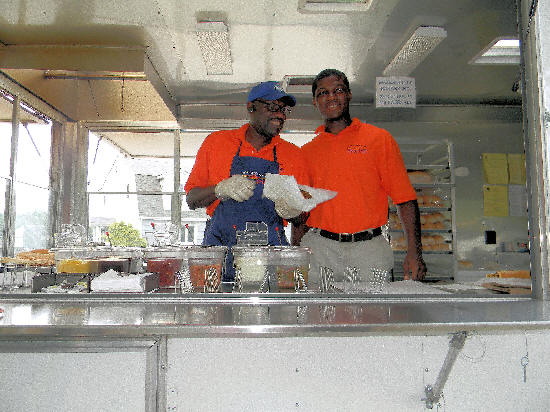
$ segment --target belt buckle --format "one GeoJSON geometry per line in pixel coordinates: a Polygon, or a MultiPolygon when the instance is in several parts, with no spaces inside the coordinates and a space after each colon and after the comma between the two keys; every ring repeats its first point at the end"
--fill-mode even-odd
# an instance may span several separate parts
{"type": "Polygon", "coordinates": [[[342,242],[352,242],[353,240],[353,234],[345,233],[341,233],[339,236],[339,241],[342,242]]]}

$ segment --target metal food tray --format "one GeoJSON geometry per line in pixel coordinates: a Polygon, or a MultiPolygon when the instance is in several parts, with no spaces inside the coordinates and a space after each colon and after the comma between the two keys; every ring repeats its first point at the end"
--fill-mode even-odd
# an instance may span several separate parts
{"type": "Polygon", "coordinates": [[[31,293],[37,293],[41,292],[43,288],[61,283],[64,279],[71,283],[75,284],[80,281],[85,280],[87,283],[87,294],[90,290],[91,275],[87,274],[75,273],[57,273],[51,272],[49,273],[40,273],[37,275],[33,276],[31,283],[31,293]]]}

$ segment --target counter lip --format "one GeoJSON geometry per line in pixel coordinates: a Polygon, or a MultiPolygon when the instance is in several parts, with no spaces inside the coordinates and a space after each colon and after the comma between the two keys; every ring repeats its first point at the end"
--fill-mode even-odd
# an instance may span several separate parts
{"type": "Polygon", "coordinates": [[[550,302],[530,299],[518,299],[513,301],[451,301],[447,300],[427,302],[399,302],[377,301],[352,303],[348,302],[309,302],[305,304],[255,304],[251,303],[231,304],[196,303],[174,304],[168,302],[164,305],[122,302],[112,307],[106,302],[34,302],[8,302],[0,300],[0,307],[5,308],[4,317],[0,319],[0,342],[5,339],[53,337],[142,337],[163,335],[174,337],[272,337],[376,335],[402,333],[422,335],[481,330],[496,331],[550,329],[550,302]],[[45,310],[55,314],[48,324],[33,323],[32,319],[27,321],[12,321],[9,314],[16,306],[39,311],[45,310]],[[271,311],[269,319],[249,318],[234,320],[235,308],[256,307],[271,311]],[[230,311],[230,318],[218,318],[217,322],[210,321],[206,313],[194,319],[175,316],[198,307],[209,307],[210,314],[230,311]],[[92,313],[97,308],[103,317],[95,317],[93,324],[89,318],[82,320],[74,317],[74,311],[92,313]],[[361,315],[330,319],[323,316],[322,309],[333,309],[339,314],[359,313],[361,315]],[[146,314],[139,324],[133,324],[124,317],[124,311],[132,314],[137,311],[146,314]],[[305,310],[309,315],[297,321],[297,309],[305,310]]]}
{"type": "Polygon", "coordinates": [[[550,321],[522,321],[520,322],[509,322],[433,323],[429,324],[417,323],[357,325],[276,326],[261,326],[262,331],[258,331],[260,325],[200,327],[194,325],[167,327],[169,326],[142,326],[138,327],[120,326],[99,326],[95,327],[87,326],[16,326],[0,327],[0,347],[4,341],[23,340],[38,340],[55,338],[80,339],[99,337],[106,339],[113,338],[127,339],[164,336],[174,338],[261,338],[308,337],[343,337],[393,335],[406,334],[412,336],[426,336],[446,334],[462,331],[475,333],[484,332],[502,332],[550,329],[550,321]]]}
{"type": "Polygon", "coordinates": [[[404,302],[422,304],[429,302],[506,302],[529,301],[540,301],[531,295],[495,295],[457,294],[453,295],[429,294],[416,295],[412,294],[403,295],[375,294],[359,294],[353,295],[322,293],[317,293],[309,295],[293,294],[279,294],[275,295],[263,294],[240,294],[234,293],[230,294],[162,295],[132,295],[120,293],[118,294],[102,294],[82,296],[78,294],[36,296],[36,294],[0,294],[0,306],[2,302],[31,303],[105,302],[116,303],[142,303],[146,304],[153,303],[188,304],[192,303],[211,304],[268,304],[272,305],[285,304],[351,303],[349,304],[378,302],[389,303],[400,303],[404,302]]]}

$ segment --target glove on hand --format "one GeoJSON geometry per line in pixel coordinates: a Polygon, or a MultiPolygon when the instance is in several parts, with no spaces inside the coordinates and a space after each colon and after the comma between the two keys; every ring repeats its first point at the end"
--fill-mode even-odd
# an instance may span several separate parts
{"type": "Polygon", "coordinates": [[[216,197],[222,200],[232,199],[239,202],[242,202],[249,199],[253,194],[255,186],[255,182],[242,175],[235,175],[223,180],[216,185],[215,192],[216,197]]]}
{"type": "Polygon", "coordinates": [[[294,208],[290,207],[284,199],[279,199],[273,203],[275,203],[275,210],[278,215],[284,219],[288,220],[296,217],[302,213],[302,211],[294,208]]]}

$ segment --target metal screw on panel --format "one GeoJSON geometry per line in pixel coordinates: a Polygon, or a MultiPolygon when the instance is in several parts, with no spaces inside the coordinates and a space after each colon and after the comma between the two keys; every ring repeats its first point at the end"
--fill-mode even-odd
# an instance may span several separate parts
{"type": "Polygon", "coordinates": [[[426,402],[426,408],[429,409],[433,409],[433,400],[431,399],[433,395],[433,388],[431,385],[427,385],[425,388],[425,390],[426,398],[424,398],[420,399],[426,402]]]}

